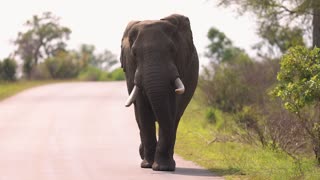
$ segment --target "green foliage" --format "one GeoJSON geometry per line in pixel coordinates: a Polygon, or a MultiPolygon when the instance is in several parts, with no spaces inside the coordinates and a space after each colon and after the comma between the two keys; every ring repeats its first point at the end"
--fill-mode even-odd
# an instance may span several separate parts
{"type": "Polygon", "coordinates": [[[315,48],[311,50],[301,46],[290,49],[288,53],[283,56],[281,62],[281,68],[278,77],[279,83],[271,93],[273,96],[281,98],[286,109],[297,115],[309,136],[312,143],[315,154],[319,164],[320,164],[320,130],[319,126],[320,122],[319,118],[320,110],[320,48],[315,48]]]}
{"type": "Polygon", "coordinates": [[[86,67],[94,61],[95,61],[95,57],[96,58],[94,53],[95,49],[95,46],[93,45],[86,44],[82,44],[80,47],[80,49],[76,51],[74,51],[74,53],[78,59],[79,59],[81,63],[84,68],[86,67]]]}
{"type": "Polygon", "coordinates": [[[31,78],[32,70],[34,66],[34,65],[31,58],[30,57],[26,57],[28,58],[24,59],[23,66],[23,70],[24,76],[28,79],[30,79],[31,78]]]}
{"type": "Polygon", "coordinates": [[[118,62],[116,57],[111,51],[107,50],[106,50],[102,53],[95,54],[95,46],[93,45],[86,44],[82,44],[79,50],[73,52],[76,56],[81,62],[83,67],[85,67],[89,65],[97,68],[103,70],[108,71],[110,68],[112,66],[118,62]]]}
{"type": "MultiPolygon", "coordinates": [[[[108,79],[107,73],[100,73],[102,77],[92,77],[94,76],[99,76],[93,72],[96,71],[87,66],[93,66],[101,70],[108,71],[110,67],[117,63],[116,56],[106,49],[103,53],[95,54],[95,47],[92,45],[82,44],[79,50],[70,51],[66,50],[66,42],[69,38],[71,31],[69,28],[59,25],[60,18],[55,16],[50,12],[44,12],[41,16],[35,15],[25,23],[26,29],[24,32],[19,32],[18,36],[14,42],[17,47],[15,54],[19,56],[23,61],[23,69],[24,77],[28,79],[47,79],[52,78],[56,79],[71,78],[77,77],[80,71],[84,72],[82,76],[85,79],[101,79],[105,80],[108,79]],[[89,76],[86,78],[83,76],[89,76]]],[[[120,76],[115,78],[121,78],[120,76]]]]}
{"type": "MultiPolygon", "coordinates": [[[[303,37],[312,37],[310,30],[314,26],[320,25],[319,21],[310,22],[318,16],[312,11],[320,10],[320,5],[318,0],[244,0],[240,1],[236,0],[219,0],[219,4],[228,7],[235,7],[232,5],[236,5],[238,11],[242,14],[248,12],[255,14],[258,21],[258,33],[263,39],[262,43],[257,44],[257,49],[264,50],[268,49],[267,54],[261,51],[260,55],[266,56],[270,57],[270,53],[274,53],[276,56],[286,52],[291,47],[299,45],[304,45],[303,37]]],[[[315,37],[316,39],[320,32],[314,31],[313,38],[314,43],[316,42],[315,37]]]]}
{"type": "Polygon", "coordinates": [[[89,66],[80,72],[80,73],[78,77],[80,80],[91,81],[104,81],[109,80],[108,76],[108,72],[102,70],[92,66],[89,66]]]}
{"type": "Polygon", "coordinates": [[[216,122],[216,117],[215,110],[212,108],[208,108],[206,112],[206,118],[208,121],[209,122],[215,124],[216,122]]]}
{"type": "Polygon", "coordinates": [[[52,78],[57,79],[76,78],[80,70],[80,66],[78,60],[73,58],[73,56],[66,52],[60,52],[55,56],[47,59],[44,63],[48,70],[52,78]]]}
{"type": "Polygon", "coordinates": [[[229,112],[235,112],[241,110],[243,106],[248,105],[254,101],[259,101],[263,98],[262,95],[266,90],[267,86],[275,80],[275,74],[272,68],[275,68],[276,63],[271,61],[257,62],[251,60],[248,56],[244,55],[245,56],[238,56],[227,64],[218,64],[212,63],[204,69],[203,73],[201,74],[199,84],[206,98],[208,105],[216,107],[224,111],[229,112]]]}
{"type": "MultiPolygon", "coordinates": [[[[300,46],[305,46],[304,39],[303,40],[304,31],[299,27],[292,27],[292,28],[287,26],[283,27],[284,26],[280,26],[278,22],[263,22],[260,26],[258,31],[258,35],[265,40],[255,45],[255,48],[261,51],[263,47],[267,47],[268,49],[268,53],[276,53],[278,50],[280,54],[282,54],[288,51],[291,47],[300,46]]],[[[269,56],[265,54],[263,54],[259,54],[262,56],[269,56]]]]}
{"type": "Polygon", "coordinates": [[[125,75],[122,68],[118,68],[114,70],[109,74],[111,75],[109,75],[112,80],[118,81],[125,80],[125,75]]]}
{"type": "Polygon", "coordinates": [[[232,68],[221,66],[215,66],[215,72],[214,76],[210,79],[203,78],[201,77],[200,85],[205,93],[207,97],[208,103],[210,105],[215,106],[225,111],[231,112],[236,111],[242,108],[242,106],[246,104],[248,99],[245,95],[249,93],[249,89],[244,85],[241,78],[239,78],[239,71],[236,71],[232,68]]]}
{"type": "Polygon", "coordinates": [[[107,50],[104,51],[104,52],[97,55],[96,56],[95,60],[91,62],[91,66],[92,65],[101,69],[104,70],[108,71],[111,67],[117,63],[118,61],[116,57],[111,51],[107,50]]]}
{"type": "Polygon", "coordinates": [[[33,67],[32,71],[29,78],[27,79],[40,80],[44,80],[53,79],[50,73],[46,63],[42,62],[43,63],[39,63],[37,66],[33,67]]]}
{"type": "Polygon", "coordinates": [[[207,56],[214,60],[205,68],[200,78],[200,86],[204,93],[206,97],[207,102],[210,106],[214,106],[224,111],[233,112],[241,110],[242,106],[248,104],[251,100],[245,95],[249,94],[250,88],[245,83],[247,74],[248,74],[247,70],[252,67],[254,63],[245,52],[236,47],[233,46],[231,41],[221,32],[215,28],[211,28],[208,33],[208,37],[210,41],[208,48],[207,56]]]}
{"type": "Polygon", "coordinates": [[[33,67],[37,65],[39,60],[49,58],[55,55],[59,51],[65,50],[65,40],[69,38],[71,31],[69,28],[61,26],[59,23],[59,18],[54,16],[49,12],[44,12],[40,17],[36,15],[30,20],[25,23],[28,29],[24,32],[19,32],[17,38],[14,43],[17,47],[16,54],[19,55],[24,62],[24,71],[27,77],[29,77],[33,68],[33,67]]]}
{"type": "Polygon", "coordinates": [[[312,51],[304,47],[300,46],[291,49],[287,54],[282,57],[281,63],[281,67],[280,71],[278,75],[279,84],[273,92],[274,95],[281,98],[284,102],[287,109],[297,114],[301,109],[307,105],[313,104],[317,103],[320,99],[320,49],[315,47],[312,51]]]}
{"type": "Polygon", "coordinates": [[[8,81],[12,81],[16,80],[16,71],[17,65],[15,60],[13,59],[7,58],[2,61],[0,61],[0,80],[8,81]]]}
{"type": "Polygon", "coordinates": [[[238,56],[246,56],[246,55],[242,49],[233,46],[232,41],[228,38],[226,37],[224,33],[213,27],[209,29],[207,36],[210,42],[211,43],[207,46],[208,52],[206,52],[206,56],[213,60],[217,61],[219,63],[228,62],[233,60],[238,56]]]}
{"type": "Polygon", "coordinates": [[[234,122],[237,124],[232,124],[225,125],[225,121],[221,122],[217,121],[216,125],[220,127],[226,127],[241,139],[241,141],[250,144],[262,144],[263,147],[271,147],[288,153],[294,156],[297,153],[310,152],[310,144],[306,138],[306,132],[303,130],[296,130],[302,128],[299,122],[281,107],[281,102],[277,100],[272,101],[268,94],[270,88],[274,86],[277,81],[276,77],[279,70],[279,60],[275,59],[268,59],[257,61],[251,59],[245,53],[241,53],[231,59],[231,60],[218,63],[213,62],[204,68],[204,70],[200,76],[199,84],[203,97],[203,102],[211,108],[221,110],[224,114],[228,114],[232,117],[230,122],[234,122]]]}

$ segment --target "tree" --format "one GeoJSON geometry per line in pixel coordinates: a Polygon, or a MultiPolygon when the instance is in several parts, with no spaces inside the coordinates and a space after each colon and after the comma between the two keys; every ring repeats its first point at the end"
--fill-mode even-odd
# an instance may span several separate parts
{"type": "Polygon", "coordinates": [[[200,78],[200,87],[203,91],[204,95],[206,96],[207,102],[210,106],[214,106],[224,111],[235,112],[239,110],[250,101],[245,95],[249,93],[248,88],[244,83],[243,79],[240,78],[247,69],[249,67],[253,64],[252,60],[249,57],[244,51],[239,48],[234,46],[231,40],[222,32],[217,29],[212,27],[208,32],[207,36],[210,42],[207,48],[206,56],[212,60],[209,66],[205,67],[203,72],[200,78]]]}
{"type": "Polygon", "coordinates": [[[206,56],[211,59],[216,61],[219,63],[231,61],[233,59],[237,56],[242,55],[240,54],[245,54],[244,51],[237,47],[233,46],[232,42],[224,33],[213,27],[209,29],[207,36],[210,42],[210,43],[207,47],[208,51],[206,52],[206,56]]]}
{"type": "Polygon", "coordinates": [[[94,53],[95,49],[95,46],[93,45],[86,44],[82,44],[80,47],[79,51],[76,51],[77,57],[79,58],[82,63],[83,67],[85,67],[92,62],[95,61],[95,57],[96,58],[94,53]]]}
{"type": "Polygon", "coordinates": [[[234,0],[219,0],[219,4],[226,6],[237,5],[240,13],[243,13],[248,11],[252,12],[256,15],[259,20],[259,34],[265,34],[267,28],[274,28],[281,29],[278,31],[284,31],[289,28],[294,28],[296,33],[298,28],[303,32],[308,32],[308,29],[313,28],[312,38],[313,36],[313,46],[320,47],[320,0],[240,0],[242,1],[234,0]]]}
{"type": "Polygon", "coordinates": [[[265,23],[262,23],[258,33],[263,40],[255,45],[254,48],[258,50],[258,55],[262,57],[269,57],[271,56],[278,57],[285,53],[286,52],[292,47],[297,46],[305,46],[305,44],[303,38],[303,31],[301,28],[295,27],[291,28],[287,26],[286,27],[282,27],[276,22],[277,23],[268,24],[268,22],[263,22],[265,23]]]}
{"type": "Polygon", "coordinates": [[[118,62],[117,58],[116,57],[112,52],[108,50],[104,50],[104,52],[99,54],[96,54],[95,51],[95,45],[83,44],[79,47],[81,48],[77,51],[74,51],[76,55],[83,65],[83,67],[90,65],[97,68],[101,70],[109,70],[109,68],[118,62]]]}
{"type": "Polygon", "coordinates": [[[29,76],[32,70],[32,67],[38,64],[39,60],[48,58],[52,56],[59,51],[65,50],[66,45],[65,41],[69,38],[71,31],[70,29],[59,24],[59,18],[53,15],[49,12],[44,12],[40,17],[36,15],[30,20],[29,20],[24,24],[27,26],[27,30],[24,32],[19,32],[17,38],[14,43],[17,45],[17,49],[15,53],[24,61],[24,72],[29,76]]]}
{"type": "Polygon", "coordinates": [[[99,68],[100,69],[109,71],[108,70],[114,65],[115,65],[118,61],[115,55],[110,51],[108,50],[106,50],[102,53],[97,55],[96,59],[92,63],[94,66],[99,68]]]}
{"type": "Polygon", "coordinates": [[[314,152],[319,165],[320,163],[320,73],[320,49],[315,47],[312,51],[300,46],[290,49],[288,53],[283,56],[281,60],[281,68],[277,78],[278,78],[279,83],[272,92],[273,96],[282,98],[284,107],[298,117],[302,125],[310,137],[314,152]]]}
{"type": "Polygon", "coordinates": [[[0,60],[0,78],[1,80],[10,81],[14,81],[16,78],[16,71],[17,65],[15,60],[8,58],[7,58],[2,61],[2,63],[0,60]]]}
{"type": "Polygon", "coordinates": [[[79,60],[74,57],[72,53],[62,51],[60,52],[59,52],[54,56],[47,59],[44,63],[44,64],[48,71],[51,77],[52,78],[56,79],[60,79],[75,78],[79,73],[81,69],[80,70],[79,60]]]}

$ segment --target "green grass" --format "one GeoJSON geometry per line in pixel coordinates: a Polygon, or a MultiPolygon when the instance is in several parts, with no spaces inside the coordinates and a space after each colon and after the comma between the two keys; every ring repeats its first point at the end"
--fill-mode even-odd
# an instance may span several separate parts
{"type": "MultiPolygon", "coordinates": [[[[255,145],[250,145],[242,143],[238,141],[227,140],[214,141],[217,136],[231,136],[228,127],[222,123],[223,119],[231,121],[228,116],[224,116],[220,111],[215,113],[216,124],[210,124],[206,118],[206,108],[199,105],[193,100],[188,107],[180,123],[178,131],[175,152],[186,159],[193,161],[202,166],[214,172],[218,175],[224,176],[228,179],[293,179],[320,179],[320,169],[315,164],[313,157],[307,158],[302,158],[298,161],[284,153],[255,145]]],[[[230,122],[228,122],[230,126],[234,125],[230,122]]]]}
{"type": "Polygon", "coordinates": [[[14,95],[24,90],[34,87],[51,83],[62,82],[60,81],[49,80],[47,81],[26,81],[8,82],[0,82],[0,101],[4,99],[14,95]]]}

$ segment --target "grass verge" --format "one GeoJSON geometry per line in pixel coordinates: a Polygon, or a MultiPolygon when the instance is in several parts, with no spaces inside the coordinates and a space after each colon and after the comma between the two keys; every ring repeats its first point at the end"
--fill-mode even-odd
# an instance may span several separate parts
{"type": "MultiPolygon", "coordinates": [[[[206,108],[198,104],[193,100],[188,107],[179,125],[176,144],[175,148],[175,152],[184,158],[192,161],[212,171],[218,175],[224,176],[228,179],[320,179],[320,169],[317,167],[313,157],[296,160],[284,153],[255,145],[250,145],[234,141],[224,140],[220,141],[216,141],[216,137],[221,135],[221,127],[218,133],[217,125],[221,119],[226,118],[220,113],[215,113],[217,116],[215,125],[209,123],[206,119],[206,108]]],[[[222,132],[224,128],[228,131],[228,127],[223,127],[222,128],[222,132]]]]}
{"type": "Polygon", "coordinates": [[[47,80],[49,81],[26,81],[8,82],[0,82],[0,101],[4,99],[14,95],[24,90],[34,87],[47,84],[61,82],[63,81],[47,80]]]}

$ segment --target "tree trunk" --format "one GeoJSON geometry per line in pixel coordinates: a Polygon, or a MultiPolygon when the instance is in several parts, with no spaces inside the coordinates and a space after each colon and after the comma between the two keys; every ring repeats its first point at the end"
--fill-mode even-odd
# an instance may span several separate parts
{"type": "Polygon", "coordinates": [[[313,44],[314,48],[316,45],[316,47],[320,48],[320,3],[318,1],[314,1],[313,18],[313,44]]]}

